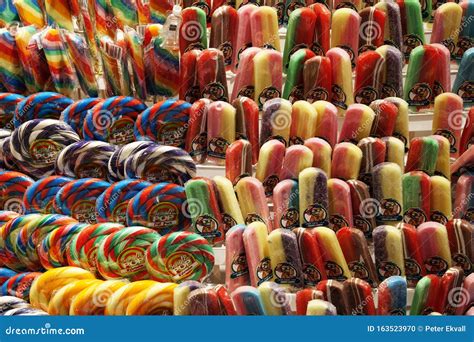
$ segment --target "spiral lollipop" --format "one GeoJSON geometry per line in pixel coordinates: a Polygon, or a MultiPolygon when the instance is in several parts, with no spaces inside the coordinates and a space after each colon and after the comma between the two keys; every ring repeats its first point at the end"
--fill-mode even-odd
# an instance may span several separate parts
{"type": "Polygon", "coordinates": [[[153,183],[164,182],[168,182],[182,185],[192,178],[196,175],[196,165],[188,153],[180,148],[170,146],[158,145],[151,145],[129,158],[126,162],[126,173],[129,178],[139,178],[144,179],[153,183]]]}
{"type": "Polygon", "coordinates": [[[89,226],[89,225],[82,223],[75,223],[60,227],[47,234],[39,245],[37,250],[40,262],[45,269],[51,269],[68,265],[67,254],[71,242],[76,235],[89,226]]]}
{"type": "Polygon", "coordinates": [[[98,197],[96,204],[97,222],[115,222],[125,224],[126,222],[126,213],[128,205],[131,199],[141,191],[153,184],[140,180],[123,180],[112,185],[98,197]]]}
{"type": "Polygon", "coordinates": [[[16,275],[12,277],[2,285],[1,290],[1,295],[4,296],[8,296],[8,295],[17,297],[23,299],[27,301],[29,300],[29,295],[32,284],[42,273],[36,272],[28,272],[22,273],[16,275]]]}
{"type": "Polygon", "coordinates": [[[123,145],[128,143],[134,141],[133,131],[138,115],[146,109],[146,105],[140,100],[131,97],[117,96],[105,100],[92,108],[86,116],[83,128],[83,135],[86,140],[91,140],[106,141],[112,144],[123,145]]]}
{"type": "Polygon", "coordinates": [[[141,280],[126,285],[122,287],[113,293],[108,300],[105,309],[105,315],[125,315],[129,304],[137,295],[153,286],[157,284],[155,281],[147,280],[141,280]]]}
{"type": "Polygon", "coordinates": [[[0,208],[7,211],[13,211],[18,213],[22,215],[25,211],[23,204],[23,195],[28,187],[32,185],[34,181],[29,177],[24,174],[18,172],[12,171],[4,171],[0,173],[0,208]]]}
{"type": "Polygon", "coordinates": [[[160,284],[156,284],[138,293],[128,305],[126,311],[126,315],[173,315],[174,297],[173,298],[174,290],[178,285],[174,283],[164,283],[160,284]]]}
{"type": "Polygon", "coordinates": [[[191,106],[188,102],[172,99],[161,101],[146,110],[138,116],[135,126],[135,136],[137,140],[149,140],[171,146],[184,148],[184,140],[186,135],[189,116],[189,111],[191,106]]]}
{"type": "Polygon", "coordinates": [[[31,221],[22,227],[17,237],[16,254],[19,260],[31,271],[40,271],[44,269],[41,263],[37,252],[37,248],[49,233],[63,226],[77,223],[77,221],[71,217],[60,215],[51,214],[49,215],[43,215],[34,220],[31,221]]]}
{"type": "Polygon", "coordinates": [[[104,100],[97,98],[87,98],[75,102],[69,106],[61,113],[60,120],[65,122],[70,125],[77,134],[82,138],[83,136],[83,127],[85,118],[89,110],[99,103],[104,100]]]}
{"type": "Polygon", "coordinates": [[[20,214],[16,212],[12,211],[0,211],[0,227],[1,227],[9,221],[19,216],[20,216],[20,214]]]}
{"type": "Polygon", "coordinates": [[[126,278],[134,281],[148,278],[149,276],[144,265],[145,253],[149,246],[161,236],[154,231],[148,228],[140,227],[129,227],[116,232],[110,235],[101,242],[97,254],[97,267],[100,274],[106,279],[113,279],[126,278]]]}
{"type": "Polygon", "coordinates": [[[52,92],[41,92],[29,96],[23,99],[17,106],[15,111],[13,121],[15,129],[27,121],[35,119],[58,119],[61,115],[62,111],[72,104],[73,100],[63,95],[52,92]]]}
{"type": "Polygon", "coordinates": [[[7,129],[0,128],[0,140],[6,139],[7,138],[11,136],[12,131],[11,131],[7,129]]]}
{"type": "Polygon", "coordinates": [[[38,178],[51,175],[54,170],[54,163],[57,156],[63,148],[75,142],[79,141],[79,136],[66,124],[57,120],[45,119],[35,119],[27,122],[23,124],[14,131],[9,142],[10,152],[15,162],[21,170],[30,175],[38,178]]]}
{"type": "Polygon", "coordinates": [[[84,222],[92,224],[96,223],[96,214],[95,210],[97,198],[110,186],[110,183],[104,181],[96,178],[86,178],[84,179],[76,180],[69,183],[62,187],[56,195],[53,205],[56,211],[61,214],[71,216],[80,222],[84,222]]]}
{"type": "Polygon", "coordinates": [[[88,271],[75,267],[62,267],[47,271],[37,278],[30,290],[30,302],[33,307],[44,310],[48,309],[50,299],[54,293],[62,287],[68,284],[79,280],[90,279],[94,279],[94,275],[88,271]]]}
{"type": "Polygon", "coordinates": [[[146,267],[153,279],[162,282],[166,282],[170,281],[179,283],[188,280],[202,280],[210,273],[214,265],[214,255],[213,250],[206,239],[197,234],[186,232],[178,232],[166,235],[155,241],[147,251],[145,261],[146,267]]]}
{"type": "Polygon", "coordinates": [[[175,184],[167,183],[160,183],[148,187],[137,194],[134,198],[130,200],[127,209],[127,222],[128,226],[137,225],[151,228],[162,234],[184,230],[188,230],[190,226],[190,220],[185,214],[184,206],[186,199],[184,188],[175,184]]]}
{"type": "Polygon", "coordinates": [[[0,140],[0,169],[2,169],[6,171],[10,170],[19,169],[16,165],[10,150],[10,144],[11,136],[0,140]]]}
{"type": "Polygon", "coordinates": [[[115,151],[109,160],[108,169],[110,178],[118,180],[126,179],[127,177],[125,167],[125,165],[128,159],[136,154],[140,151],[155,144],[152,142],[138,141],[140,142],[133,142],[120,147],[119,149],[115,151]]]}
{"type": "Polygon", "coordinates": [[[64,148],[57,157],[55,165],[55,174],[76,178],[94,178],[107,179],[108,173],[107,167],[110,158],[115,151],[117,147],[101,141],[79,141],[64,148]]]}
{"type": "Polygon", "coordinates": [[[12,120],[17,106],[20,102],[24,100],[24,96],[12,93],[0,93],[0,127],[3,128],[13,129],[14,128],[12,120]]]}
{"type": "Polygon", "coordinates": [[[92,279],[85,279],[73,282],[66,285],[57,290],[52,296],[49,302],[47,312],[51,315],[60,315],[64,316],[69,314],[71,303],[74,297],[82,291],[90,286],[102,283],[102,280],[92,279]]]}
{"type": "Polygon", "coordinates": [[[78,266],[90,271],[95,274],[97,274],[97,251],[100,244],[106,237],[124,228],[124,226],[116,223],[100,223],[85,228],[73,238],[67,251],[67,256],[69,265],[78,266]]]}
{"type": "Polygon", "coordinates": [[[0,286],[2,286],[7,280],[16,275],[17,275],[17,273],[7,268],[0,268],[0,286]]]}
{"type": "Polygon", "coordinates": [[[71,302],[69,314],[72,315],[90,316],[95,315],[104,315],[105,308],[110,297],[118,290],[127,284],[127,281],[123,280],[109,280],[92,284],[80,292],[73,298],[71,302]]]}
{"type": "Polygon", "coordinates": [[[53,207],[53,202],[56,194],[62,187],[73,180],[72,178],[59,176],[49,176],[41,179],[35,182],[27,188],[23,198],[23,202],[25,209],[25,213],[38,213],[49,214],[54,212],[53,207]]]}
{"type": "Polygon", "coordinates": [[[10,221],[3,226],[0,231],[0,261],[6,266],[11,269],[21,271],[26,270],[25,265],[21,262],[17,256],[17,238],[19,234],[22,227],[31,222],[41,217],[41,215],[37,214],[29,214],[31,215],[20,216],[10,221]]]}

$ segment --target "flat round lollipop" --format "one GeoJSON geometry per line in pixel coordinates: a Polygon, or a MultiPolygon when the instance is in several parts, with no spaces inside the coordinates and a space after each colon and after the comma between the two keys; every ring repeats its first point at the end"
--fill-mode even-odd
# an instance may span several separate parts
{"type": "Polygon", "coordinates": [[[113,184],[108,188],[97,198],[96,204],[97,222],[115,222],[125,224],[126,222],[126,213],[129,201],[139,192],[152,185],[151,183],[140,180],[124,180],[113,184]]]}
{"type": "Polygon", "coordinates": [[[38,178],[48,176],[52,174],[54,170],[54,163],[59,152],[65,147],[76,142],[80,139],[70,126],[58,120],[46,119],[35,119],[27,122],[23,124],[14,131],[9,141],[10,152],[14,162],[22,171],[34,177],[38,178]]]}
{"type": "Polygon", "coordinates": [[[0,286],[4,284],[8,279],[16,275],[17,275],[17,273],[7,268],[0,268],[0,286]]]}
{"type": "Polygon", "coordinates": [[[42,273],[36,272],[27,272],[21,273],[16,275],[12,277],[3,284],[1,288],[1,295],[4,296],[8,296],[8,295],[17,297],[23,299],[27,301],[29,300],[29,295],[32,284],[42,273]]]}
{"type": "Polygon", "coordinates": [[[189,217],[185,215],[185,207],[186,195],[183,187],[175,184],[167,183],[158,183],[160,184],[152,185],[141,191],[130,200],[127,209],[127,224],[130,226],[136,225],[148,227],[156,231],[162,235],[172,232],[188,230],[191,224],[189,217]]]}
{"type": "Polygon", "coordinates": [[[86,178],[84,179],[76,180],[68,183],[60,189],[56,196],[53,204],[56,211],[61,214],[70,216],[81,222],[89,223],[92,224],[97,223],[95,210],[97,198],[110,186],[110,183],[104,181],[96,178],[86,178]]]}
{"type": "Polygon", "coordinates": [[[97,98],[88,98],[77,101],[70,105],[61,113],[60,120],[65,122],[71,126],[78,135],[82,138],[83,136],[83,127],[85,118],[89,110],[99,103],[104,100],[97,98]]]}
{"type": "Polygon", "coordinates": [[[145,263],[148,271],[153,279],[162,282],[171,282],[180,283],[187,280],[202,280],[211,272],[214,265],[214,255],[212,247],[205,238],[197,234],[186,232],[177,232],[163,236],[158,240],[153,243],[147,251],[145,263]]]}
{"type": "Polygon", "coordinates": [[[10,129],[10,130],[14,128],[13,123],[13,119],[14,113],[18,104],[23,100],[24,100],[24,96],[12,93],[0,93],[0,127],[10,129]]]}
{"type": "Polygon", "coordinates": [[[105,142],[99,141],[79,141],[68,146],[61,151],[58,155],[55,164],[55,174],[75,178],[93,178],[108,179],[108,164],[110,158],[117,148],[115,146],[105,142]]]}
{"type": "Polygon", "coordinates": [[[131,97],[119,96],[115,96],[107,99],[99,103],[90,110],[86,115],[83,127],[83,135],[85,140],[93,140],[104,141],[118,145],[122,145],[135,141],[133,132],[137,116],[147,108],[145,104],[140,100],[131,97]]]}
{"type": "Polygon", "coordinates": [[[114,152],[109,160],[108,167],[109,175],[111,179],[119,180],[126,179],[127,177],[125,168],[125,164],[128,159],[136,154],[140,151],[150,146],[155,145],[153,142],[140,141],[138,142],[133,142],[122,146],[114,152]]]}
{"type": "Polygon", "coordinates": [[[145,253],[149,246],[161,236],[152,229],[141,227],[128,227],[112,234],[102,241],[97,252],[97,268],[102,277],[106,279],[117,279],[124,278],[134,281],[150,278],[144,263],[145,257],[145,253]]]}
{"type": "Polygon", "coordinates": [[[59,119],[63,110],[73,103],[74,101],[63,95],[52,92],[41,92],[29,96],[25,98],[17,105],[13,120],[15,128],[28,121],[35,119],[59,119]]]}
{"type": "Polygon", "coordinates": [[[29,187],[34,183],[33,179],[22,173],[13,171],[2,171],[0,174],[0,209],[8,211],[12,211],[21,214],[25,213],[25,209],[23,203],[23,195],[27,189],[29,187]]]}
{"type": "Polygon", "coordinates": [[[128,178],[140,178],[154,183],[163,182],[168,182],[182,185],[192,178],[196,175],[196,166],[190,155],[185,151],[176,147],[160,145],[151,145],[127,159],[125,165],[128,178]]]}
{"type": "Polygon", "coordinates": [[[161,143],[166,145],[184,148],[184,145],[191,104],[182,100],[168,99],[170,100],[161,101],[146,110],[138,116],[135,126],[135,136],[137,140],[148,140],[161,143]]]}
{"type": "Polygon", "coordinates": [[[23,202],[25,210],[25,213],[37,213],[50,214],[54,212],[53,203],[55,196],[60,189],[69,182],[74,180],[72,178],[60,176],[51,176],[42,178],[32,184],[27,188],[23,198],[23,202]]]}

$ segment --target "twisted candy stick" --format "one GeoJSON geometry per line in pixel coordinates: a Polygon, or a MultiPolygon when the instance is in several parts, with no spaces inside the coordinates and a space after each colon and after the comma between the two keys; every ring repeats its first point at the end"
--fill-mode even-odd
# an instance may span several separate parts
{"type": "Polygon", "coordinates": [[[71,126],[78,135],[82,138],[83,136],[83,127],[85,118],[89,110],[99,103],[104,100],[97,98],[87,98],[75,102],[70,105],[61,113],[60,120],[65,122],[71,126]]]}
{"type": "Polygon", "coordinates": [[[56,25],[60,28],[68,29],[66,30],[70,31],[74,31],[72,7],[71,9],[70,2],[71,1],[44,0],[44,4],[47,16],[48,25],[56,25]]]}
{"type": "Polygon", "coordinates": [[[189,119],[190,104],[186,102],[179,100],[170,99],[165,101],[160,101],[140,114],[137,119],[134,132],[137,140],[149,140],[161,143],[165,145],[180,147],[184,148],[184,142],[187,130],[187,126],[189,119]]]}
{"type": "Polygon", "coordinates": [[[100,274],[106,279],[113,279],[126,278],[132,281],[147,279],[149,276],[144,265],[145,253],[148,248],[154,241],[161,236],[153,230],[142,227],[130,227],[120,230],[110,235],[104,240],[100,244],[97,254],[97,267],[100,274]]]}
{"type": "Polygon", "coordinates": [[[213,250],[206,239],[197,234],[186,232],[179,232],[166,235],[153,243],[147,251],[146,258],[146,266],[153,279],[162,282],[170,281],[179,283],[188,280],[203,280],[211,271],[214,265],[214,255],[213,250]],[[187,268],[182,266],[187,264],[187,268]]]}
{"type": "Polygon", "coordinates": [[[119,96],[112,97],[98,104],[89,111],[85,119],[83,130],[83,135],[86,140],[92,140],[107,141],[113,144],[117,144],[122,145],[133,141],[133,129],[137,116],[146,109],[146,105],[142,101],[130,97],[119,96]]]}
{"type": "Polygon", "coordinates": [[[118,25],[122,30],[125,26],[134,27],[138,25],[138,15],[137,8],[136,4],[134,0],[110,0],[111,7],[115,18],[117,21],[118,25]]]}
{"type": "Polygon", "coordinates": [[[98,197],[96,204],[97,222],[117,222],[122,224],[126,224],[126,213],[128,204],[133,197],[141,191],[153,184],[140,180],[123,180],[112,185],[98,197]]]}
{"type": "Polygon", "coordinates": [[[111,184],[96,178],[87,178],[70,182],[61,188],[59,192],[56,195],[53,205],[56,211],[61,214],[73,217],[80,222],[86,222],[92,224],[97,223],[95,210],[96,204],[96,200],[111,184]]]}
{"type": "Polygon", "coordinates": [[[107,169],[109,159],[115,151],[116,147],[107,143],[99,141],[80,141],[64,148],[57,157],[55,165],[55,174],[62,175],[74,178],[94,178],[107,179],[108,174],[107,169]]]}
{"type": "Polygon", "coordinates": [[[17,106],[15,111],[14,122],[15,129],[19,127],[19,126],[27,121],[35,119],[58,119],[60,116],[62,111],[74,102],[65,96],[58,93],[50,92],[41,92],[29,96],[23,99],[17,106]]]}
{"type": "Polygon", "coordinates": [[[157,145],[151,145],[127,159],[125,166],[128,178],[139,178],[147,180],[153,183],[162,182],[168,182],[182,185],[192,178],[196,175],[196,166],[187,152],[179,148],[169,146],[157,145]]]}
{"type": "Polygon", "coordinates": [[[109,174],[111,179],[116,179],[118,180],[127,178],[125,164],[129,157],[133,156],[140,151],[146,148],[155,144],[151,142],[143,142],[133,142],[125,145],[116,150],[109,160],[108,168],[109,174]]]}
{"type": "Polygon", "coordinates": [[[95,13],[95,28],[98,38],[105,35],[111,37],[115,37],[116,31],[117,31],[117,27],[115,19],[114,19],[112,10],[107,0],[93,0],[89,2],[89,6],[93,5],[95,13]]]}
{"type": "MultiPolygon", "coordinates": [[[[34,26],[27,26],[25,27],[18,27],[16,31],[15,38],[19,61],[20,61],[23,72],[24,80],[28,93],[35,93],[41,91],[42,87],[36,83],[35,78],[35,71],[32,69],[30,57],[32,54],[28,47],[31,40],[37,33],[37,28],[34,26]]],[[[47,66],[44,66],[45,67],[47,70],[47,66]]]]}
{"type": "Polygon", "coordinates": [[[33,213],[39,213],[48,214],[53,213],[53,209],[52,204],[57,192],[67,183],[73,180],[73,178],[57,176],[51,176],[42,178],[29,186],[25,192],[23,198],[23,202],[26,214],[33,213]]]}
{"type": "Polygon", "coordinates": [[[186,197],[184,188],[175,184],[165,183],[160,183],[148,187],[141,191],[130,200],[127,209],[127,223],[129,226],[136,225],[145,226],[153,229],[162,234],[184,230],[188,230],[190,226],[190,219],[184,215],[184,208],[186,197]]]}
{"type": "Polygon", "coordinates": [[[29,177],[22,173],[17,172],[13,171],[2,171],[0,174],[0,207],[2,210],[13,211],[18,213],[23,214],[25,210],[23,204],[22,197],[28,187],[32,185],[34,181],[29,177]]]}
{"type": "Polygon", "coordinates": [[[137,97],[144,100],[147,96],[146,80],[145,73],[145,66],[143,46],[143,41],[139,34],[132,28],[127,27],[124,29],[125,34],[125,38],[130,55],[130,58],[133,71],[133,79],[135,92],[137,97]]]}
{"type": "Polygon", "coordinates": [[[15,38],[9,30],[2,30],[0,32],[0,62],[2,66],[0,69],[0,81],[9,92],[23,94],[26,90],[23,71],[19,58],[18,51],[16,44],[15,38]]]}
{"type": "Polygon", "coordinates": [[[9,221],[19,216],[20,216],[20,214],[16,212],[12,211],[6,211],[2,210],[1,212],[0,210],[0,227],[1,227],[7,223],[9,221]]]}
{"type": "Polygon", "coordinates": [[[179,52],[174,50],[168,49],[164,44],[164,39],[160,37],[157,37],[151,41],[150,48],[145,49],[147,50],[145,58],[149,64],[147,65],[150,70],[147,70],[147,74],[151,71],[150,79],[152,80],[152,86],[148,91],[155,95],[159,96],[172,97],[178,94],[180,85],[179,64],[179,52]]]}
{"type": "Polygon", "coordinates": [[[42,4],[41,0],[14,0],[14,4],[18,12],[20,19],[24,26],[33,25],[38,28],[42,28],[45,26],[45,22],[44,18],[43,9],[41,5],[42,4]]]}
{"type": "Polygon", "coordinates": [[[51,175],[54,170],[54,162],[59,151],[65,147],[75,142],[79,141],[79,136],[65,123],[56,120],[44,119],[46,120],[37,119],[26,122],[16,129],[9,141],[10,152],[16,165],[25,172],[38,178],[51,175]]]}

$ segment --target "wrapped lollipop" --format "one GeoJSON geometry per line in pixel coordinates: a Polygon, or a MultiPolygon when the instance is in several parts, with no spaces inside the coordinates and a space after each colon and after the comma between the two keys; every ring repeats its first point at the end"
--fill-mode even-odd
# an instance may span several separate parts
{"type": "Polygon", "coordinates": [[[52,92],[43,92],[35,94],[29,96],[24,99],[17,105],[13,121],[15,128],[17,128],[22,124],[30,120],[37,119],[59,119],[62,111],[74,102],[70,99],[60,94],[52,92]]]}
{"type": "Polygon", "coordinates": [[[209,244],[206,239],[197,234],[186,232],[178,232],[163,236],[159,240],[155,241],[147,251],[146,256],[146,266],[153,279],[163,282],[171,281],[179,283],[188,280],[202,280],[211,272],[214,264],[214,254],[212,248],[209,244]]]}
{"type": "Polygon", "coordinates": [[[151,142],[134,142],[122,146],[117,149],[112,155],[109,160],[108,167],[109,176],[111,179],[115,179],[119,180],[127,178],[126,172],[125,165],[128,159],[147,147],[154,146],[155,144],[151,142]]]}
{"type": "Polygon", "coordinates": [[[135,281],[150,278],[144,264],[146,250],[161,236],[152,229],[141,227],[129,227],[120,230],[106,237],[100,244],[97,253],[97,268],[102,277],[106,279],[113,279],[126,278],[135,281]]]}
{"type": "Polygon", "coordinates": [[[39,81],[49,79],[50,77],[49,69],[47,63],[43,63],[38,69],[34,69],[38,66],[35,62],[34,64],[35,58],[30,58],[33,56],[37,57],[39,53],[43,56],[44,52],[37,49],[29,50],[28,48],[31,41],[35,47],[35,43],[33,39],[38,32],[36,26],[27,26],[25,27],[16,27],[15,38],[19,61],[23,70],[23,74],[26,87],[29,93],[35,93],[44,90],[44,82],[36,82],[39,81]],[[44,78],[35,78],[39,75],[44,76],[44,78]]]}
{"type": "Polygon", "coordinates": [[[145,100],[147,96],[147,90],[145,74],[145,66],[143,44],[141,37],[137,31],[129,27],[124,27],[125,38],[129,52],[130,63],[132,67],[133,71],[133,83],[135,91],[136,96],[141,99],[145,100]]]}
{"type": "Polygon", "coordinates": [[[161,101],[146,110],[138,116],[135,126],[135,138],[138,140],[149,140],[171,146],[184,148],[184,141],[186,134],[189,117],[189,113],[191,105],[185,101],[169,99],[171,100],[161,101]]]}
{"type": "Polygon", "coordinates": [[[42,6],[40,1],[35,0],[29,1],[15,1],[14,4],[17,10],[19,17],[21,21],[25,26],[29,25],[33,25],[39,28],[44,27],[45,23],[45,19],[42,6]]]}
{"type": "Polygon", "coordinates": [[[138,115],[146,109],[146,105],[142,101],[130,97],[119,96],[112,97],[98,104],[91,109],[86,116],[83,128],[83,132],[85,140],[93,140],[106,141],[113,144],[121,145],[126,144],[134,140],[133,135],[133,129],[138,115]]]}
{"type": "Polygon", "coordinates": [[[2,30],[0,33],[0,48],[3,52],[0,56],[0,62],[3,66],[0,72],[0,80],[3,85],[9,92],[22,94],[26,92],[26,87],[24,79],[24,75],[18,55],[18,51],[15,39],[10,30],[2,30]]]}
{"type": "Polygon", "coordinates": [[[2,210],[13,211],[22,214],[26,211],[23,204],[22,197],[28,187],[32,185],[34,181],[29,177],[24,174],[18,172],[12,171],[2,171],[0,174],[0,206],[2,210]]]}
{"type": "Polygon", "coordinates": [[[144,179],[153,183],[164,182],[168,182],[182,185],[187,181],[196,175],[196,166],[189,154],[185,151],[176,147],[152,144],[134,155],[127,159],[125,167],[128,178],[139,178],[144,179]]]}
{"type": "Polygon", "coordinates": [[[16,107],[24,98],[22,95],[11,93],[0,93],[0,127],[2,128],[13,129],[13,122],[12,122],[16,107]]]}
{"type": "Polygon", "coordinates": [[[89,110],[102,101],[102,99],[94,98],[88,98],[81,100],[77,101],[65,108],[63,112],[61,113],[60,120],[65,122],[71,126],[78,135],[82,138],[83,136],[83,127],[85,118],[89,110]]]}
{"type": "Polygon", "coordinates": [[[93,274],[85,270],[75,267],[62,267],[47,271],[37,278],[30,291],[30,302],[33,307],[44,310],[48,309],[49,302],[53,294],[60,288],[68,284],[79,280],[94,279],[93,274]]]}
{"type": "Polygon", "coordinates": [[[70,177],[50,176],[48,177],[42,178],[29,186],[24,194],[23,202],[26,213],[39,213],[48,214],[53,213],[54,210],[52,205],[56,194],[63,186],[72,180],[70,177]]]}
{"type": "Polygon", "coordinates": [[[206,13],[201,9],[197,7],[188,7],[183,10],[181,14],[182,18],[182,23],[180,27],[179,43],[180,47],[180,53],[182,54],[193,49],[203,49],[207,48],[206,13]]]}
{"type": "Polygon", "coordinates": [[[66,176],[74,178],[91,178],[108,179],[108,163],[110,158],[115,151],[116,147],[107,143],[99,141],[80,141],[64,148],[57,157],[55,164],[55,173],[58,175],[66,176]]]}
{"type": "Polygon", "coordinates": [[[110,0],[110,5],[113,14],[117,21],[118,26],[122,29],[126,26],[134,27],[138,25],[138,13],[137,6],[135,1],[125,0],[110,0]]]}
{"type": "Polygon", "coordinates": [[[76,180],[69,183],[62,187],[56,195],[53,205],[57,213],[71,216],[81,222],[96,223],[96,214],[95,210],[97,197],[110,186],[110,183],[104,181],[96,178],[86,178],[84,179],[76,180]]]}
{"type": "Polygon", "coordinates": [[[98,224],[88,226],[83,229],[71,239],[67,252],[67,257],[69,265],[72,265],[80,267],[98,275],[97,266],[97,254],[98,248],[101,242],[110,235],[124,228],[124,226],[120,224],[110,223],[100,223],[98,224]]]}
{"type": "Polygon", "coordinates": [[[2,4],[2,12],[0,15],[0,26],[3,27],[7,26],[10,23],[14,21],[19,21],[19,18],[17,10],[13,3],[14,2],[10,0],[8,1],[4,1],[2,4]]]}
{"type": "Polygon", "coordinates": [[[42,3],[44,4],[44,8],[46,12],[47,16],[46,16],[48,24],[51,25],[55,24],[61,28],[67,29],[69,31],[74,31],[73,20],[73,16],[70,0],[60,4],[55,1],[51,0],[44,0],[42,3]]]}
{"type": "Polygon", "coordinates": [[[188,230],[190,226],[189,216],[185,215],[186,211],[186,196],[183,187],[169,183],[158,183],[160,184],[151,185],[138,193],[129,201],[127,209],[127,224],[130,226],[137,225],[151,228],[162,234],[184,230],[188,230]]]}
{"type": "Polygon", "coordinates": [[[22,299],[28,301],[29,299],[29,294],[32,284],[42,273],[36,272],[24,272],[26,273],[21,273],[14,276],[9,279],[2,285],[1,290],[1,294],[4,296],[14,296],[22,299]]]}

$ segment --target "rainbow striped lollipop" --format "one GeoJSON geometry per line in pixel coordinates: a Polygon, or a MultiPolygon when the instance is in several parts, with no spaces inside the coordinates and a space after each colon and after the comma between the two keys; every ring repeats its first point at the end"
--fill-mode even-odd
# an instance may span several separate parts
{"type": "Polygon", "coordinates": [[[13,171],[2,171],[0,174],[0,209],[8,211],[13,211],[22,214],[26,211],[23,204],[23,195],[27,189],[35,182],[31,178],[22,173],[13,171]]]}
{"type": "Polygon", "coordinates": [[[63,28],[69,31],[74,31],[73,18],[72,9],[70,5],[70,1],[45,0],[44,1],[44,5],[47,16],[47,21],[49,25],[56,25],[60,28],[63,28]]]}
{"type": "Polygon", "coordinates": [[[0,64],[3,66],[0,69],[0,80],[3,85],[9,92],[14,93],[22,94],[26,92],[26,86],[24,78],[24,73],[20,61],[17,47],[14,35],[12,34],[11,30],[0,30],[0,51],[3,51],[0,55],[0,64]]]}
{"type": "Polygon", "coordinates": [[[13,0],[2,0],[4,1],[0,1],[0,26],[5,27],[9,24],[15,21],[19,21],[19,18],[17,10],[13,3],[13,0]]]}
{"type": "Polygon", "coordinates": [[[138,116],[135,126],[135,136],[137,140],[149,140],[171,146],[184,148],[185,139],[189,117],[189,111],[192,105],[187,102],[179,100],[171,99],[165,101],[161,101],[146,110],[138,116]]]}
{"type": "Polygon", "coordinates": [[[79,141],[68,146],[61,151],[57,157],[55,165],[55,174],[76,178],[91,178],[108,179],[108,163],[110,158],[116,149],[116,146],[100,141],[79,141]]]}
{"type": "Polygon", "coordinates": [[[1,227],[11,220],[19,216],[20,216],[20,214],[16,212],[12,211],[6,211],[2,210],[1,212],[0,210],[0,227],[1,227]]]}
{"type": "Polygon", "coordinates": [[[113,144],[123,145],[134,141],[133,131],[136,120],[139,114],[147,108],[145,104],[140,100],[131,97],[119,96],[115,96],[107,99],[93,107],[86,116],[83,128],[83,135],[86,140],[91,140],[106,141],[113,144]]]}
{"type": "Polygon", "coordinates": [[[69,265],[83,268],[97,275],[98,275],[97,266],[97,254],[98,248],[101,242],[110,235],[124,228],[124,225],[113,223],[98,223],[100,224],[91,225],[82,230],[82,231],[73,238],[67,251],[67,256],[69,265]]]}
{"type": "Polygon", "coordinates": [[[30,290],[33,283],[42,273],[36,272],[24,272],[26,273],[21,273],[14,276],[7,280],[1,287],[0,292],[2,296],[14,296],[22,299],[28,301],[29,297],[30,290]]]}
{"type": "Polygon", "coordinates": [[[29,96],[23,99],[17,106],[15,111],[14,122],[15,129],[23,123],[35,119],[58,119],[61,115],[62,111],[72,104],[73,100],[61,94],[53,92],[41,92],[29,96]]]}
{"type": "Polygon", "coordinates": [[[184,208],[186,197],[184,188],[178,185],[169,183],[160,183],[148,187],[141,191],[130,200],[127,209],[127,223],[129,226],[136,225],[152,228],[162,235],[183,230],[189,230],[190,224],[190,219],[184,215],[184,208]]]}
{"type": "Polygon", "coordinates": [[[69,182],[74,180],[72,178],[59,176],[51,176],[42,178],[29,186],[24,193],[23,202],[25,210],[25,213],[37,213],[50,214],[54,213],[53,202],[58,191],[69,182]]]}
{"type": "Polygon", "coordinates": [[[82,138],[83,136],[83,127],[85,118],[89,110],[99,103],[104,100],[97,98],[87,98],[75,102],[69,106],[61,113],[60,120],[65,122],[70,125],[77,134],[82,138]]]}
{"type": "Polygon", "coordinates": [[[140,180],[123,180],[112,185],[98,197],[96,204],[97,222],[115,222],[125,224],[126,222],[126,213],[129,202],[139,192],[152,185],[151,183],[140,180]]]}
{"type": "Polygon", "coordinates": [[[113,154],[109,160],[108,168],[109,174],[111,179],[121,180],[127,178],[125,166],[126,161],[132,156],[136,154],[140,151],[155,144],[151,142],[146,142],[141,141],[137,142],[133,142],[122,146],[113,154]]]}
{"type": "Polygon", "coordinates": [[[136,1],[130,0],[110,0],[111,8],[116,19],[119,27],[123,29],[125,26],[134,27],[138,25],[138,13],[137,8],[136,1]]]}
{"type": "Polygon", "coordinates": [[[162,282],[173,282],[180,283],[187,280],[202,280],[211,272],[214,265],[214,255],[212,247],[205,238],[197,234],[186,232],[176,232],[164,236],[153,243],[147,251],[145,261],[146,267],[153,279],[162,282]]]}
{"type": "Polygon", "coordinates": [[[0,268],[0,286],[4,284],[7,280],[16,275],[17,275],[17,273],[7,268],[0,268]]]}
{"type": "Polygon", "coordinates": [[[101,242],[97,254],[97,268],[100,274],[106,279],[113,279],[126,278],[133,281],[148,279],[149,275],[144,265],[145,253],[149,246],[161,236],[152,229],[141,227],[129,227],[120,230],[110,235],[101,242]]]}
{"type": "Polygon", "coordinates": [[[0,127],[3,128],[12,129],[14,128],[12,120],[17,106],[20,102],[24,100],[24,96],[12,93],[0,93],[0,127]]]}
{"type": "Polygon", "coordinates": [[[129,52],[130,62],[132,66],[133,76],[133,82],[136,96],[144,101],[147,97],[147,92],[145,70],[144,62],[143,40],[139,33],[135,30],[129,27],[124,27],[125,38],[129,52]]]}
{"type": "Polygon", "coordinates": [[[93,224],[97,223],[95,210],[97,198],[110,186],[110,183],[104,181],[96,178],[86,178],[84,179],[76,180],[69,183],[62,187],[56,195],[53,205],[56,211],[61,214],[70,216],[81,222],[93,224]]]}

